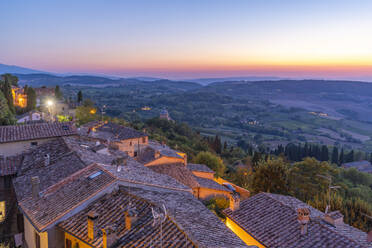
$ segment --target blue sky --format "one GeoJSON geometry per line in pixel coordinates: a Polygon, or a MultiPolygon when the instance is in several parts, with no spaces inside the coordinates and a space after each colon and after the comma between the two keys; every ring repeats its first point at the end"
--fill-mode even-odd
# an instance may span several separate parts
{"type": "Polygon", "coordinates": [[[175,77],[266,75],[320,77],[368,77],[372,67],[372,14],[372,1],[346,1],[326,0],[322,1],[262,0],[227,1],[193,0],[184,1],[178,0],[145,0],[128,1],[124,0],[56,1],[23,1],[14,0],[0,2],[2,13],[0,17],[0,63],[13,64],[48,71],[102,73],[126,76],[134,76],[138,75],[175,77]]]}

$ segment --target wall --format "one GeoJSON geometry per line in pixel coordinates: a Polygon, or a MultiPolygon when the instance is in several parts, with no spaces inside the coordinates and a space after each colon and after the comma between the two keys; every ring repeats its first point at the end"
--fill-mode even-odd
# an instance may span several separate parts
{"type": "Polygon", "coordinates": [[[217,196],[222,196],[228,198],[229,198],[230,194],[230,192],[217,190],[201,187],[199,189],[199,198],[202,199],[206,199],[211,198],[217,196]]]}
{"type": "Polygon", "coordinates": [[[126,152],[128,152],[128,155],[132,157],[136,154],[133,153],[138,151],[138,144],[140,150],[144,148],[147,144],[148,146],[148,137],[144,137],[145,139],[143,140],[142,136],[141,138],[137,138],[131,139],[122,140],[119,142],[115,142],[116,147],[117,146],[119,150],[126,152]]]}
{"type": "Polygon", "coordinates": [[[240,195],[241,200],[242,200],[246,199],[250,197],[250,191],[249,191],[234,184],[228,181],[221,178],[215,178],[214,180],[218,183],[222,185],[223,183],[227,183],[231,184],[240,195]]]}
{"type": "Polygon", "coordinates": [[[65,232],[64,234],[65,238],[64,240],[64,244],[66,244],[66,239],[68,239],[72,242],[72,246],[70,247],[74,248],[77,242],[79,244],[79,248],[89,248],[93,247],[89,245],[84,242],[83,242],[75,237],[65,232]]]}
{"type": "Polygon", "coordinates": [[[31,142],[38,142],[38,145],[42,144],[50,140],[55,139],[53,138],[48,138],[44,139],[39,139],[23,141],[16,142],[2,143],[0,145],[0,156],[5,156],[3,157],[16,155],[24,152],[30,149],[31,147],[31,142]]]}
{"type": "Polygon", "coordinates": [[[248,245],[251,246],[256,246],[260,248],[265,248],[265,246],[260,243],[256,240],[250,235],[246,232],[238,225],[233,221],[230,218],[226,217],[226,223],[225,221],[226,226],[230,229],[243,241],[248,245]]]}
{"type": "Polygon", "coordinates": [[[210,179],[214,180],[214,173],[204,172],[196,171],[192,171],[192,172],[195,176],[203,178],[210,179]]]}
{"type": "Polygon", "coordinates": [[[35,232],[39,233],[40,237],[40,248],[48,248],[48,236],[47,232],[40,232],[42,233],[37,232],[30,222],[28,220],[25,216],[24,218],[24,231],[25,241],[27,245],[28,248],[36,248],[35,239],[35,232]]]}
{"type": "MultiPolygon", "coordinates": [[[[33,113],[32,116],[31,120],[34,121],[38,121],[42,119],[42,116],[38,113],[33,113]]],[[[17,123],[23,123],[29,121],[30,121],[30,116],[28,115],[18,120],[17,123]]]]}

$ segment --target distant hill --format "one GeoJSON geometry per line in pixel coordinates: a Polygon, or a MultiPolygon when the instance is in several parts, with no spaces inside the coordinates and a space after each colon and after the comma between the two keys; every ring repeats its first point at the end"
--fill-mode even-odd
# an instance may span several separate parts
{"type": "Polygon", "coordinates": [[[188,79],[184,81],[186,81],[199,83],[203,85],[206,85],[217,82],[221,82],[240,81],[269,81],[282,80],[285,78],[273,77],[262,77],[251,76],[247,77],[233,77],[213,78],[206,78],[188,79]]]}
{"type": "Polygon", "coordinates": [[[28,68],[21,67],[13,65],[10,65],[0,64],[0,74],[8,73],[15,74],[25,74],[42,73],[48,73],[46,72],[45,72],[28,68]]]}

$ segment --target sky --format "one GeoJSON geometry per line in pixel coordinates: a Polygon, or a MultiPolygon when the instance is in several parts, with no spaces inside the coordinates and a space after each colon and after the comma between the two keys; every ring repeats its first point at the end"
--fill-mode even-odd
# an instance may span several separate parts
{"type": "Polygon", "coordinates": [[[0,0],[0,63],[20,66],[58,73],[85,73],[124,76],[147,76],[173,78],[227,77],[236,76],[271,76],[301,78],[364,79],[372,81],[372,1],[367,0],[206,0],[44,0],[0,0]]]}

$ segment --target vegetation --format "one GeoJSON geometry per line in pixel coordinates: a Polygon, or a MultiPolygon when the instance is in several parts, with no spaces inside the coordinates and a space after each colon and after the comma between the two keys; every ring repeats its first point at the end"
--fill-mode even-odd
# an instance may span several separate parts
{"type": "Polygon", "coordinates": [[[56,99],[61,100],[63,97],[63,95],[59,85],[56,85],[55,88],[55,95],[56,99]]]}
{"type": "Polygon", "coordinates": [[[11,125],[15,123],[15,119],[13,113],[10,111],[7,100],[4,96],[3,92],[0,89],[0,125],[11,125]]]}
{"type": "Polygon", "coordinates": [[[36,107],[36,93],[34,89],[30,87],[27,87],[26,86],[25,91],[27,95],[27,104],[26,111],[34,110],[36,107]]]}

